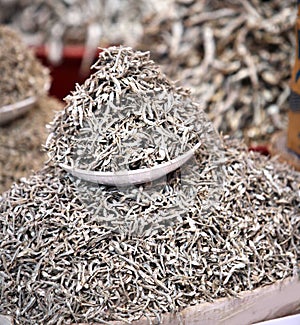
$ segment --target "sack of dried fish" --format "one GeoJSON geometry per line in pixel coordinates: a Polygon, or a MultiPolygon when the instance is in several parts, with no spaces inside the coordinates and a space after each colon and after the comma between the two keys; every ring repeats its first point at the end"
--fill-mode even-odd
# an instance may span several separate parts
{"type": "Polygon", "coordinates": [[[45,153],[42,150],[42,145],[45,141],[48,134],[45,125],[53,119],[55,110],[62,109],[62,103],[52,98],[46,97],[39,100],[26,115],[5,126],[0,127],[0,193],[6,190],[8,190],[12,183],[18,181],[21,177],[28,176],[32,173],[33,170],[39,170],[43,165],[47,157],[45,153]]]}
{"type": "Polygon", "coordinates": [[[52,125],[52,130],[47,142],[47,149],[52,160],[57,164],[64,164],[77,168],[93,171],[108,171],[133,170],[148,167],[152,167],[163,162],[167,162],[185,153],[199,142],[201,138],[206,137],[206,142],[213,142],[215,135],[210,122],[205,118],[204,114],[190,98],[188,91],[178,87],[160,72],[159,68],[150,58],[150,53],[134,51],[130,48],[122,47],[111,47],[99,53],[99,59],[92,67],[94,73],[87,79],[83,85],[77,85],[75,91],[66,98],[67,104],[64,110],[58,114],[52,125]]]}
{"type": "MultiPolygon", "coordinates": [[[[172,176],[159,191],[154,190],[150,197],[148,187],[123,189],[86,184],[87,191],[79,190],[77,180],[60,169],[49,166],[35,175],[23,180],[0,198],[0,313],[12,316],[17,324],[29,323],[58,324],[122,321],[128,324],[143,317],[147,317],[142,324],[154,323],[158,324],[167,312],[175,313],[176,324],[176,313],[186,307],[211,302],[216,307],[220,297],[247,296],[247,291],[275,284],[282,290],[281,280],[285,279],[298,285],[297,274],[300,262],[300,219],[298,186],[300,182],[300,174],[292,171],[287,167],[256,153],[248,153],[246,147],[238,141],[224,139],[225,157],[222,167],[225,177],[222,197],[203,215],[203,202],[214,168],[205,151],[199,151],[199,158],[194,166],[198,171],[188,177],[189,186],[198,189],[193,205],[183,205],[180,210],[175,207],[179,199],[176,195],[181,180],[180,173],[172,176]],[[132,229],[141,221],[154,214],[166,218],[173,216],[173,222],[159,228],[149,225],[147,234],[137,236],[123,231],[123,224],[113,223],[120,216],[132,223],[132,229]],[[95,205],[87,206],[82,196],[84,192],[95,205]]],[[[189,193],[182,191],[181,202],[189,201],[189,193]]],[[[244,323],[251,323],[252,318],[244,318],[244,323]]],[[[197,320],[201,322],[202,316],[198,312],[197,320]]]]}
{"type": "MultiPolygon", "coordinates": [[[[49,77],[49,72],[47,68],[43,67],[23,42],[20,36],[16,32],[5,26],[0,26],[0,69],[1,73],[0,84],[0,111],[4,110],[3,106],[16,103],[29,98],[35,98],[43,94],[45,94],[48,89],[50,80],[49,77]]],[[[0,124],[1,122],[1,115],[0,117],[0,124]]]]}

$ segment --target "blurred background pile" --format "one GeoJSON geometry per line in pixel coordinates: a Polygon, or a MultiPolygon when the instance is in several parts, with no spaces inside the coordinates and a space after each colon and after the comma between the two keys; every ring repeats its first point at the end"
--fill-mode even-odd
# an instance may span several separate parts
{"type": "Polygon", "coordinates": [[[288,84],[294,52],[294,27],[296,15],[295,1],[228,0],[224,1],[186,0],[169,0],[165,1],[153,0],[62,0],[58,1],[0,0],[0,23],[9,25],[21,32],[27,44],[35,46],[46,45],[47,56],[52,64],[64,63],[64,47],[76,44],[83,46],[81,66],[81,73],[86,71],[95,55],[98,46],[105,47],[114,44],[122,44],[145,50],[150,50],[155,60],[162,65],[167,75],[191,88],[198,102],[202,103],[218,130],[245,139],[248,144],[257,144],[267,141],[275,131],[286,127],[287,98],[289,94],[288,84]]]}

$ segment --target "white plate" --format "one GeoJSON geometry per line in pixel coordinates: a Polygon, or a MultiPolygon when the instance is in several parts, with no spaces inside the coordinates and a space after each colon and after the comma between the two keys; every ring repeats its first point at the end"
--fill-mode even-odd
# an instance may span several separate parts
{"type": "Polygon", "coordinates": [[[122,186],[145,183],[153,181],[160,178],[165,175],[175,170],[181,166],[185,163],[194,155],[195,151],[199,148],[201,144],[199,143],[187,152],[180,156],[174,159],[164,163],[154,166],[154,167],[128,171],[124,170],[116,172],[107,172],[89,171],[81,169],[68,166],[69,165],[61,164],[59,165],[66,171],[79,178],[83,180],[106,185],[122,186]]]}

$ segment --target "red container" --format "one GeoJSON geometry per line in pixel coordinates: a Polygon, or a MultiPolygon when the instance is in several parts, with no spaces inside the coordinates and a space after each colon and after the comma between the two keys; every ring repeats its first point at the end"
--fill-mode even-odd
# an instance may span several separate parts
{"type": "Polygon", "coordinates": [[[252,145],[249,147],[249,151],[253,151],[261,153],[263,155],[264,155],[268,156],[270,153],[267,145],[252,145]]]}
{"type": "MultiPolygon", "coordinates": [[[[54,65],[49,61],[47,51],[45,46],[35,47],[34,51],[36,55],[44,65],[48,67],[50,70],[52,80],[52,84],[50,89],[49,94],[61,100],[66,96],[73,90],[75,89],[75,83],[81,83],[90,75],[90,71],[86,71],[83,75],[80,70],[82,59],[84,55],[85,51],[84,47],[80,45],[69,45],[64,47],[63,52],[63,56],[60,64],[54,65]]],[[[98,58],[99,50],[97,50],[95,54],[95,59],[98,58]]]]}

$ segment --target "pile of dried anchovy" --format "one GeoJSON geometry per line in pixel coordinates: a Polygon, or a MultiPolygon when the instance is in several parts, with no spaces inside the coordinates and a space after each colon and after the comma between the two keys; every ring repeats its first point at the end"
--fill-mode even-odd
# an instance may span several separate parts
{"type": "Polygon", "coordinates": [[[63,324],[73,322],[103,322],[113,320],[122,320],[128,323],[143,316],[159,319],[162,313],[180,310],[187,306],[207,301],[211,302],[220,297],[235,296],[242,291],[250,290],[270,284],[295,274],[300,262],[300,230],[299,189],[300,175],[286,166],[254,153],[249,153],[241,143],[225,140],[222,170],[225,178],[220,199],[203,213],[203,201],[213,167],[206,152],[199,151],[196,166],[197,172],[187,176],[190,187],[197,189],[197,194],[192,204],[174,208],[174,202],[190,201],[189,193],[177,192],[180,175],[174,175],[163,185],[161,190],[149,196],[147,186],[124,190],[88,184],[79,186],[78,181],[57,168],[49,166],[37,174],[14,186],[0,198],[0,313],[12,315],[18,324],[31,323],[63,324]],[[174,214],[172,223],[159,228],[154,226],[141,236],[124,232],[108,222],[123,214],[137,221],[157,213],[162,219],[174,214]],[[83,197],[83,193],[94,193],[97,202],[89,207],[83,197]],[[97,214],[97,204],[101,204],[101,210],[97,214]]]}
{"type": "MultiPolygon", "coordinates": [[[[203,131],[209,131],[192,161],[173,173],[156,182],[120,188],[99,185],[79,180],[63,171],[55,164],[72,151],[72,141],[78,142],[76,130],[93,127],[101,134],[100,122],[94,112],[102,107],[109,111],[118,108],[118,100],[122,101],[122,92],[141,96],[147,93],[165,96],[169,88],[186,105],[187,91],[176,87],[162,75],[146,54],[128,49],[113,47],[104,52],[95,75],[69,97],[67,107],[56,117],[47,147],[53,157],[41,171],[15,185],[0,197],[0,313],[13,316],[17,324],[30,323],[64,324],[74,322],[105,322],[119,320],[129,323],[144,316],[159,319],[163,313],[177,311],[191,305],[237,295],[241,292],[264,286],[297,274],[300,266],[300,199],[299,192],[300,174],[292,171],[287,166],[254,153],[248,153],[242,142],[223,139],[219,145],[212,130],[207,125],[203,131]]],[[[146,118],[150,120],[158,106],[150,106],[146,118]]],[[[139,123],[135,123],[127,132],[133,132],[139,123]]],[[[132,113],[139,109],[134,105],[132,113]]],[[[204,126],[210,123],[203,119],[204,126]]],[[[198,108],[198,115],[204,116],[198,108]]]]}
{"type": "Polygon", "coordinates": [[[52,126],[52,132],[48,138],[47,145],[51,158],[58,163],[63,163],[88,170],[115,171],[122,169],[136,169],[144,167],[151,167],[157,164],[177,157],[190,149],[199,141],[201,134],[206,134],[205,118],[196,104],[192,102],[187,91],[174,85],[161,73],[159,68],[150,58],[150,52],[134,52],[131,48],[119,47],[111,47],[100,52],[99,59],[92,67],[95,71],[85,82],[82,86],[77,85],[75,90],[67,99],[67,105],[63,111],[58,114],[52,126]]]}
{"type": "Polygon", "coordinates": [[[0,84],[0,108],[5,105],[17,102],[32,96],[37,96],[44,93],[46,84],[49,83],[49,72],[47,68],[43,67],[33,54],[22,41],[18,34],[6,26],[0,26],[0,69],[1,73],[0,84]]]}
{"type": "Polygon", "coordinates": [[[50,98],[41,98],[38,102],[24,117],[20,118],[5,126],[0,126],[0,193],[6,190],[8,190],[12,183],[25,176],[29,176],[32,172],[32,170],[39,170],[43,165],[47,157],[42,151],[41,145],[44,143],[47,137],[47,132],[44,126],[53,119],[55,109],[56,110],[62,109],[62,104],[57,100],[50,98]]]}
{"type": "Polygon", "coordinates": [[[267,141],[275,131],[286,127],[287,113],[287,98],[289,94],[289,80],[295,52],[295,39],[296,1],[292,0],[283,1],[277,0],[264,1],[254,0],[203,1],[189,0],[172,0],[162,4],[159,12],[145,20],[144,29],[144,36],[139,47],[149,49],[158,63],[164,66],[164,72],[175,80],[182,80],[186,86],[192,87],[194,93],[219,130],[239,137],[243,136],[248,143],[254,141],[267,141]]]}

